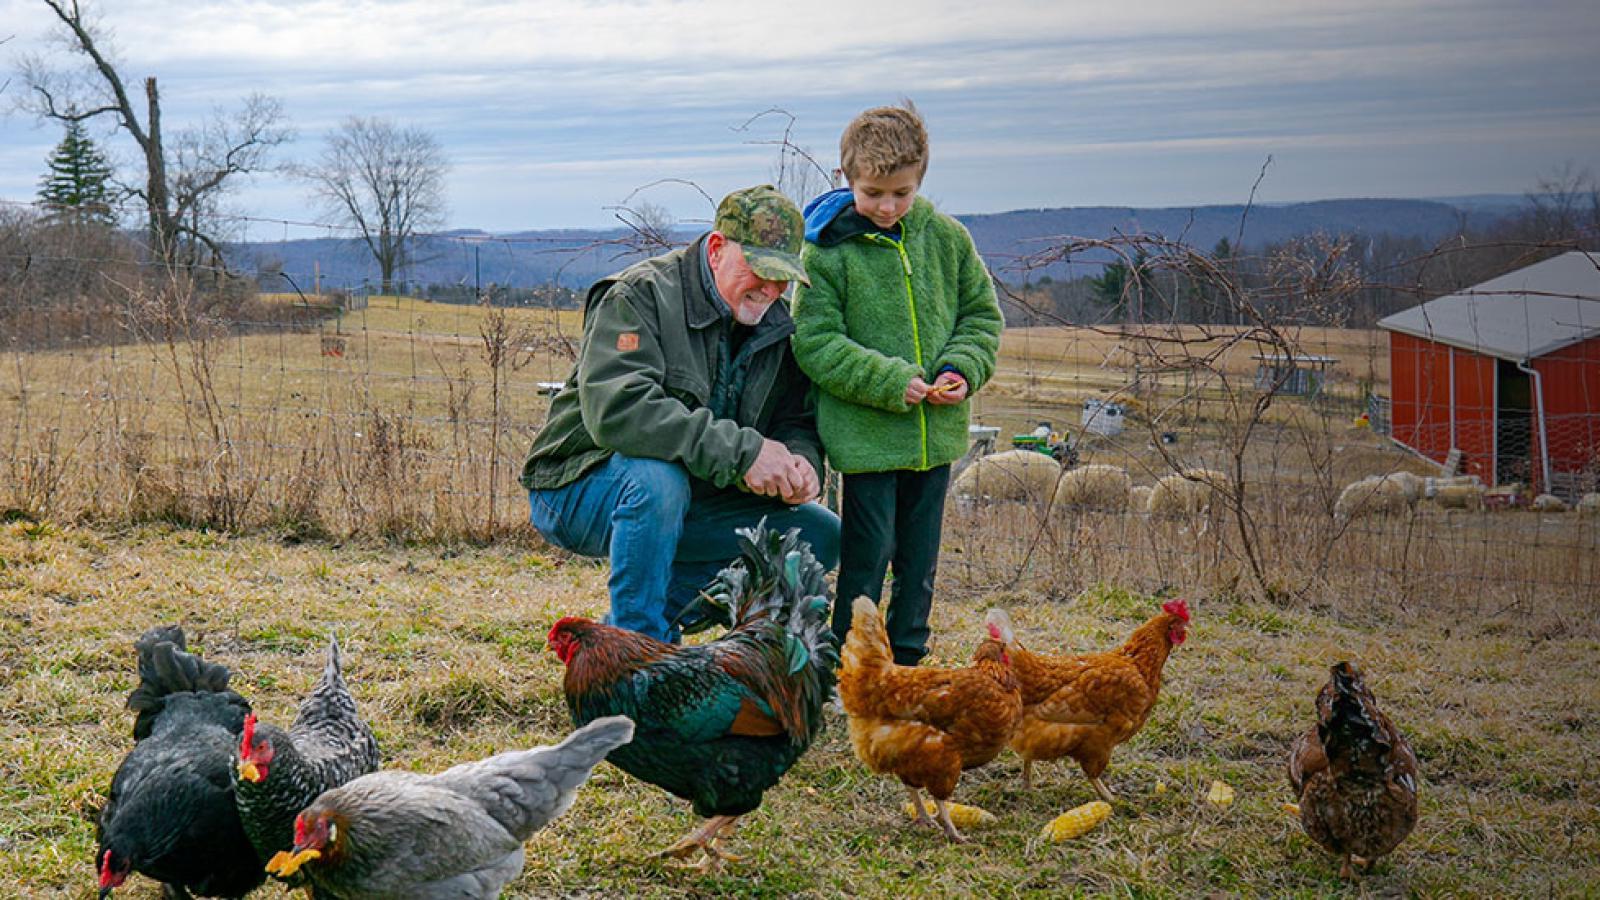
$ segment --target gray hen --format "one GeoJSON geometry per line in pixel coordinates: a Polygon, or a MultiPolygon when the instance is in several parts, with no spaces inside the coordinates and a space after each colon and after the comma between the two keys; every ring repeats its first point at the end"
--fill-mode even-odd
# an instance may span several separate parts
{"type": "Polygon", "coordinates": [[[380,900],[384,898],[491,900],[523,869],[523,841],[571,807],[578,789],[610,751],[630,741],[635,727],[628,718],[619,716],[600,719],[574,732],[559,745],[505,753],[430,776],[398,771],[373,772],[323,794],[296,818],[293,850],[273,857],[266,869],[281,879],[303,875],[319,900],[380,900]]]}
{"type": "Polygon", "coordinates": [[[337,640],[330,640],[327,663],[317,683],[301,703],[288,733],[251,715],[245,719],[235,773],[235,793],[240,817],[262,863],[293,845],[295,816],[322,793],[377,769],[380,755],[372,731],[360,717],[342,675],[337,640]]]}

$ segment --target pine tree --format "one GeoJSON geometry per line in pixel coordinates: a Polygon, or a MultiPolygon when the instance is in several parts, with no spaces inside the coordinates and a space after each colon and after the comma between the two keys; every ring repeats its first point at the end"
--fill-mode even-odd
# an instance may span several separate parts
{"type": "Polygon", "coordinates": [[[80,122],[68,122],[65,137],[52,153],[47,163],[49,171],[41,183],[39,198],[48,207],[52,218],[111,224],[114,220],[111,205],[112,196],[110,184],[112,170],[105,156],[88,136],[80,122]]]}

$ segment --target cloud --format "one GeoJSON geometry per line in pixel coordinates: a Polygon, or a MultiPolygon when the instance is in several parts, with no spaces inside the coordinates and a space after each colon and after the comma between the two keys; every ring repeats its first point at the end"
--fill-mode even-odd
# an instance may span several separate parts
{"type": "MultiPolygon", "coordinates": [[[[281,97],[303,138],[285,153],[310,158],[326,132],[348,115],[379,115],[435,131],[456,164],[450,182],[456,222],[491,227],[601,223],[608,203],[656,177],[682,177],[726,189],[767,176],[772,161],[786,121],[772,115],[734,129],[774,105],[795,115],[791,139],[830,162],[842,124],[863,107],[912,96],[928,119],[936,156],[928,187],[969,211],[1074,203],[1085,187],[1070,171],[1094,161],[1095,191],[1123,190],[1137,204],[1234,191],[1208,185],[1250,178],[1270,151],[1284,176],[1340,194],[1367,194],[1421,172],[1445,193],[1522,189],[1553,159],[1600,165],[1594,126],[1600,69],[1591,63],[1600,28],[1590,0],[1551,0],[1536,5],[1470,0],[1202,3],[1154,0],[1137,9],[1089,2],[822,0],[802,5],[728,0],[550,0],[543,2],[382,2],[97,0],[131,79],[149,73],[161,78],[167,122],[174,128],[260,89],[281,97]],[[1473,155],[1485,145],[1498,148],[1492,166],[1473,155]]],[[[14,117],[0,122],[0,197],[29,196],[57,132],[14,117]]],[[[0,21],[17,22],[17,50],[36,49],[50,19],[37,0],[0,0],[0,21]]],[[[305,192],[291,182],[267,180],[250,189],[251,202],[293,219],[305,192]]]]}

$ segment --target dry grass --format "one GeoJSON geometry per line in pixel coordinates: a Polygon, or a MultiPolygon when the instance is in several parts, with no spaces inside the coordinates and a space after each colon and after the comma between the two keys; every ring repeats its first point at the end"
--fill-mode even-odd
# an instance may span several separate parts
{"type": "MultiPolygon", "coordinates": [[[[1404,604],[1360,592],[1276,605],[1241,600],[1216,584],[1209,536],[1178,528],[1113,553],[1117,531],[1088,518],[1047,538],[1030,567],[1009,568],[1026,549],[1025,509],[952,510],[940,600],[934,608],[935,662],[951,663],[970,652],[988,604],[1007,604],[1025,640],[1037,650],[1081,650],[1117,644],[1156,606],[1152,598],[1095,582],[1162,580],[1192,600],[1192,638],[1171,659],[1161,701],[1145,730],[1117,754],[1107,778],[1122,797],[1109,823],[1079,841],[1053,846],[1035,837],[1046,820],[1094,795],[1076,772],[1047,766],[1038,792],[1024,795],[1013,755],[965,777],[956,797],[992,810],[1001,821],[961,848],[903,826],[898,786],[871,776],[853,759],[839,719],[740,832],[735,845],[750,857],[724,876],[704,878],[664,868],[647,857],[691,827],[687,806],[604,766],[567,817],[531,841],[528,869],[507,896],[1060,896],[1077,894],[1323,896],[1345,892],[1447,896],[1585,895],[1596,884],[1600,818],[1589,752],[1600,729],[1600,700],[1593,688],[1600,652],[1590,597],[1471,614],[1421,590],[1404,604]],[[1423,761],[1422,819],[1416,833],[1355,889],[1339,884],[1336,867],[1277,806],[1288,798],[1282,766],[1290,739],[1310,721],[1312,696],[1332,660],[1356,659],[1423,761]],[[1235,805],[1220,811],[1200,799],[1214,777],[1238,789],[1235,805]],[[1110,533],[1098,551],[1066,534],[1110,533]]],[[[557,662],[542,649],[544,631],[557,615],[601,611],[604,568],[512,541],[487,547],[298,543],[160,526],[107,530],[15,522],[0,526],[0,861],[0,880],[14,896],[92,897],[92,820],[130,736],[122,701],[134,682],[131,640],[156,622],[183,622],[199,651],[236,671],[235,684],[266,717],[283,722],[317,674],[324,638],[336,632],[346,648],[347,675],[391,766],[425,770],[554,738],[567,730],[557,662]]],[[[136,878],[128,897],[156,897],[149,883],[136,878]]]]}
{"type": "MultiPolygon", "coordinates": [[[[531,844],[529,869],[511,895],[759,896],[1332,894],[1341,891],[1334,866],[1277,807],[1286,796],[1281,762],[1331,661],[1357,660],[1423,758],[1423,825],[1359,890],[1432,896],[1586,894],[1599,879],[1600,816],[1586,752],[1600,727],[1593,673],[1600,662],[1600,522],[1575,516],[1436,510],[1336,525],[1330,512],[1340,487],[1364,475],[1423,466],[1348,422],[1358,383],[1385,380],[1383,340],[1373,332],[1303,331],[1300,350],[1341,358],[1323,403],[1281,398],[1252,420],[1251,345],[1231,346],[1201,377],[1128,380],[1145,340],[1074,329],[1008,330],[996,379],[975,401],[977,419],[1012,434],[1044,418],[1073,431],[1083,399],[1117,393],[1135,421],[1123,436],[1082,440],[1083,461],[1120,464],[1143,486],[1176,468],[1243,469],[1245,498],[1192,521],[1013,504],[950,508],[934,623],[936,661],[964,659],[988,603],[1006,603],[1034,649],[1081,650],[1115,645],[1168,593],[1188,595],[1197,617],[1191,640],[1171,661],[1163,698],[1146,730],[1118,754],[1108,778],[1125,799],[1108,825],[1067,846],[1041,844],[1036,831],[1057,812],[1093,797],[1075,773],[1049,769],[1041,792],[1023,795],[1012,756],[966,777],[957,798],[995,811],[1001,823],[964,848],[900,827],[900,790],[855,763],[838,720],[737,839],[752,858],[725,877],[703,879],[661,868],[646,857],[691,826],[684,804],[604,768],[571,814],[531,844]],[[1235,785],[1240,799],[1224,812],[1199,801],[1213,777],[1235,785]]],[[[324,638],[339,633],[360,704],[374,724],[388,764],[424,770],[556,737],[567,730],[556,662],[541,650],[546,627],[561,614],[602,610],[605,568],[551,553],[526,533],[524,500],[513,479],[547,405],[536,384],[565,377],[577,314],[508,310],[499,331],[511,355],[495,363],[484,345],[494,312],[385,297],[324,333],[284,330],[105,348],[9,354],[0,368],[0,432],[11,453],[1,472],[0,604],[0,882],[23,896],[89,896],[94,815],[130,737],[122,702],[134,681],[131,641],[149,625],[178,620],[268,718],[285,720],[317,672],[324,638]],[[343,356],[324,356],[324,338],[343,339],[343,356]]]]}
{"type": "MultiPolygon", "coordinates": [[[[0,505],[63,521],[161,520],[239,529],[269,528],[318,535],[366,534],[428,539],[489,538],[516,528],[521,519],[514,482],[528,444],[548,409],[538,383],[565,379],[581,323],[577,311],[483,308],[383,297],[317,330],[286,327],[213,333],[182,320],[178,333],[207,339],[12,353],[0,360],[0,436],[11,450],[0,480],[0,505]],[[483,333],[502,314],[507,354],[494,365],[483,333]]],[[[1150,428],[1179,431],[1191,456],[1219,444],[1238,417],[1236,399],[1247,396],[1253,344],[1231,344],[1209,373],[1149,375],[1130,392],[1133,363],[1153,346],[1147,337],[1199,338],[1199,330],[1189,326],[1126,336],[1081,329],[1012,329],[1005,334],[997,377],[974,401],[975,420],[1000,427],[1003,435],[1030,430],[1042,418],[1073,432],[1084,399],[1114,394],[1129,404],[1140,427],[1118,441],[1093,440],[1086,446],[1109,462],[1140,463],[1150,475],[1171,469],[1165,457],[1144,453],[1150,428]]],[[[1386,376],[1367,367],[1384,340],[1374,331],[1307,330],[1296,335],[1304,351],[1340,356],[1329,391],[1346,405],[1312,408],[1299,401],[1280,401],[1266,418],[1285,433],[1261,442],[1282,444],[1349,418],[1348,403],[1359,380],[1386,376]]],[[[147,332],[162,334],[162,306],[154,301],[134,306],[147,332]]],[[[1197,355],[1227,344],[1239,329],[1222,327],[1189,349],[1197,355]]]]}

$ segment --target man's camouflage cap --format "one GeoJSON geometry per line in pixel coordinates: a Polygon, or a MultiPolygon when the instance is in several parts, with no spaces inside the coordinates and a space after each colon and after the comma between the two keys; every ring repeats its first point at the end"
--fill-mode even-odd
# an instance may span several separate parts
{"type": "Polygon", "coordinates": [[[772,185],[761,185],[732,192],[725,197],[718,206],[714,228],[725,237],[738,243],[750,268],[761,278],[773,281],[795,281],[810,285],[799,256],[803,241],[804,219],[799,209],[772,185]]]}

